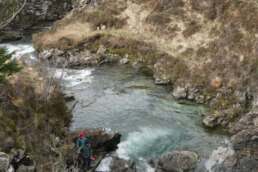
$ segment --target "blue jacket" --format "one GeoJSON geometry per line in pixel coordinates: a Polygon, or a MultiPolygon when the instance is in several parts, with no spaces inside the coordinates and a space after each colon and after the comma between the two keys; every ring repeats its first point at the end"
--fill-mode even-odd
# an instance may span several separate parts
{"type": "Polygon", "coordinates": [[[76,142],[76,147],[78,148],[82,148],[86,143],[87,145],[89,141],[88,140],[88,139],[84,137],[85,138],[78,138],[76,142]]]}
{"type": "Polygon", "coordinates": [[[81,153],[85,159],[86,158],[87,158],[91,156],[91,150],[89,138],[83,137],[85,138],[78,138],[76,142],[76,145],[77,153],[81,153]]]}
{"type": "Polygon", "coordinates": [[[91,158],[92,152],[90,144],[85,145],[82,149],[81,152],[80,152],[84,159],[85,158],[91,158]]]}

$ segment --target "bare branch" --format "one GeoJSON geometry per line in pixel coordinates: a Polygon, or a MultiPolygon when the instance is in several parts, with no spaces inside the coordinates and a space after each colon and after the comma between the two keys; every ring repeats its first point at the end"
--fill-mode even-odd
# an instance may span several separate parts
{"type": "Polygon", "coordinates": [[[24,0],[24,1],[21,7],[16,11],[15,11],[11,17],[5,21],[1,23],[0,24],[0,30],[3,29],[11,23],[22,10],[23,10],[27,3],[27,0],[24,0]]]}

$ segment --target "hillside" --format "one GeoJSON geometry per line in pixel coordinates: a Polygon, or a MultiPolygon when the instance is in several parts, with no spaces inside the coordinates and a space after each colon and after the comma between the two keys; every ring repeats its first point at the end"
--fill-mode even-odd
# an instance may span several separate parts
{"type": "MultiPolygon", "coordinates": [[[[163,84],[170,84],[174,89],[174,95],[178,98],[193,100],[199,103],[205,103],[210,106],[211,112],[205,123],[210,126],[222,125],[227,126],[236,118],[251,108],[252,100],[256,96],[257,60],[258,6],[257,1],[253,0],[246,1],[236,0],[221,1],[209,0],[194,1],[188,0],[156,1],[152,0],[138,1],[137,0],[119,1],[108,0],[101,2],[95,7],[86,5],[80,8],[75,9],[48,31],[34,36],[35,47],[40,51],[56,48],[77,56],[83,61],[83,54],[88,49],[92,54],[102,50],[107,54],[117,54],[122,58],[127,57],[131,64],[140,64],[143,68],[147,67],[153,74],[156,83],[163,84]]],[[[101,62],[103,58],[95,58],[94,63],[101,62]]],[[[93,63],[84,59],[83,64],[93,63]]]]}

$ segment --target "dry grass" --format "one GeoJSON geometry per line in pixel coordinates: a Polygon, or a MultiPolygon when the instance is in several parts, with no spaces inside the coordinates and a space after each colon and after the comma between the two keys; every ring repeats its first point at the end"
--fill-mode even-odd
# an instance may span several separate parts
{"type": "Polygon", "coordinates": [[[21,148],[28,152],[37,163],[42,165],[49,162],[54,163],[56,159],[56,154],[50,151],[50,145],[52,145],[53,137],[57,136],[61,138],[65,136],[66,127],[69,127],[71,116],[67,109],[62,95],[56,86],[36,70],[33,68],[28,68],[24,67],[23,71],[16,75],[9,78],[9,82],[0,85],[0,138],[2,141],[0,144],[0,151],[10,152],[10,148],[21,148]],[[6,138],[10,138],[14,141],[13,145],[7,144],[5,143],[6,138]],[[50,87],[48,83],[52,83],[50,87]]]}
{"type": "Polygon", "coordinates": [[[33,36],[33,40],[34,44],[35,47],[40,49],[40,47],[49,48],[58,48],[63,49],[70,48],[75,46],[79,43],[86,37],[90,34],[89,24],[85,23],[74,22],[76,23],[71,23],[67,25],[62,28],[58,28],[53,32],[44,33],[40,33],[36,35],[33,36]]]}

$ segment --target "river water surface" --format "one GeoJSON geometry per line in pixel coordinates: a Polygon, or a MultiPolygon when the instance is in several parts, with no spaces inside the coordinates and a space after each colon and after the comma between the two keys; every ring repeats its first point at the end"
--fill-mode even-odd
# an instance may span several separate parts
{"type": "Polygon", "coordinates": [[[189,150],[196,151],[204,159],[208,159],[211,152],[224,142],[227,137],[217,134],[212,134],[206,131],[201,124],[201,115],[205,110],[202,106],[196,105],[190,105],[180,104],[175,101],[166,87],[154,85],[152,78],[141,74],[129,67],[123,66],[118,66],[106,65],[95,69],[73,70],[65,70],[63,84],[65,93],[73,94],[78,102],[76,107],[73,112],[74,116],[72,126],[72,130],[80,128],[96,128],[103,127],[111,130],[120,132],[123,136],[123,140],[117,151],[119,156],[126,159],[141,160],[148,160],[159,156],[166,152],[176,149],[181,150],[189,150]]]}
{"type": "MultiPolygon", "coordinates": [[[[207,159],[213,150],[220,146],[225,141],[226,137],[218,134],[213,134],[206,131],[201,124],[201,113],[205,111],[204,107],[197,105],[186,105],[180,104],[175,101],[166,87],[155,85],[151,77],[145,76],[126,66],[117,66],[106,65],[93,69],[92,67],[81,70],[58,69],[54,70],[56,76],[63,75],[62,86],[65,93],[73,95],[78,102],[73,112],[73,121],[71,130],[82,128],[106,128],[110,130],[120,132],[123,136],[122,141],[116,153],[122,158],[131,159],[138,161],[146,161],[152,158],[158,157],[164,153],[175,149],[196,151],[203,159],[207,159]]],[[[10,52],[16,51],[17,56],[27,54],[30,58],[35,59],[33,47],[29,44],[18,44],[8,44],[0,45],[8,48],[10,52]]]]}

